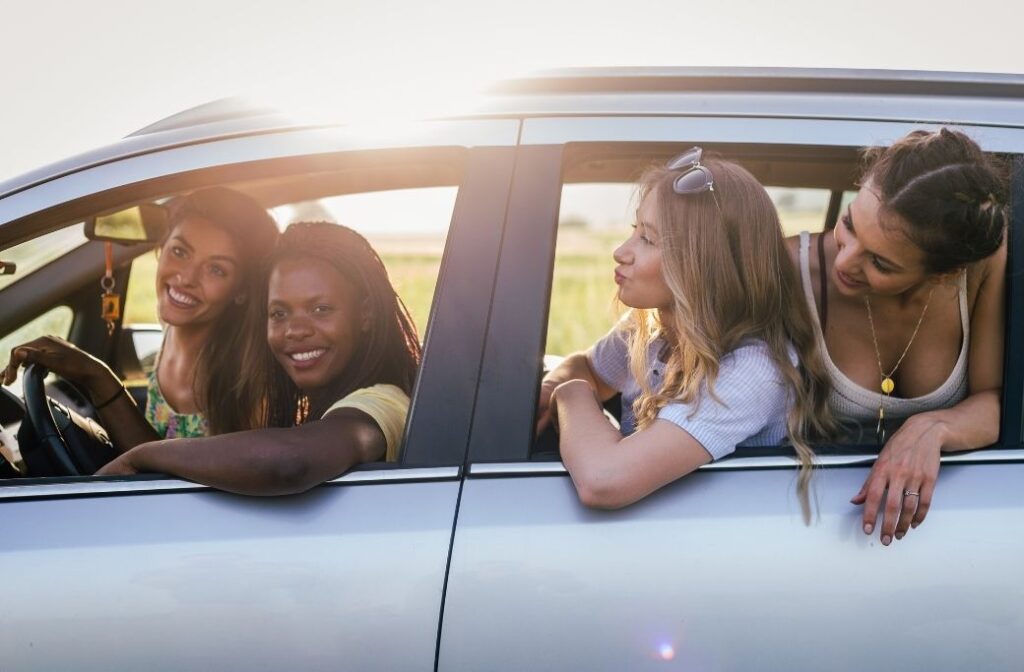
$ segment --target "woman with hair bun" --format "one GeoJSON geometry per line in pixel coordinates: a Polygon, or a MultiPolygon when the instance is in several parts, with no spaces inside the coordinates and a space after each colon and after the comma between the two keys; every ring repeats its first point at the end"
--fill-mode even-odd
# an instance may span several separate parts
{"type": "Polygon", "coordinates": [[[882,450],[866,482],[851,502],[864,505],[863,531],[870,535],[875,531],[877,514],[883,510],[880,540],[886,546],[923,522],[931,504],[942,453],[980,448],[998,440],[1002,380],[1008,188],[1004,168],[962,132],[944,128],[934,132],[914,131],[888,147],[866,150],[860,190],[831,232],[790,239],[790,253],[800,266],[805,300],[815,318],[815,331],[833,387],[829,403],[839,421],[874,432],[882,450]]]}
{"type": "Polygon", "coordinates": [[[274,495],[302,492],[362,462],[397,459],[421,350],[416,330],[406,308],[394,290],[379,256],[362,236],[347,227],[325,222],[294,223],[282,234],[268,264],[269,276],[253,311],[264,328],[250,331],[252,359],[243,363],[244,396],[264,400],[254,411],[257,429],[208,437],[149,442],[128,451],[96,472],[100,475],[119,475],[146,472],[166,473],[239,494],[274,495]]]}

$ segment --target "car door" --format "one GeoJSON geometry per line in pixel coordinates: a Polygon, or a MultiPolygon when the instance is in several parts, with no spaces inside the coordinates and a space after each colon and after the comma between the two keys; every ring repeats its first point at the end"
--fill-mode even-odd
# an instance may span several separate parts
{"type": "MultiPolygon", "coordinates": [[[[820,448],[812,495],[818,515],[812,525],[804,526],[795,492],[797,470],[791,457],[777,451],[749,449],[700,470],[623,510],[603,511],[583,507],[561,462],[530,451],[545,338],[562,180],[578,162],[590,160],[596,176],[620,157],[644,152],[666,156],[695,144],[721,150],[780,156],[841,152],[899,137],[918,125],[864,121],[715,118],[697,114],[687,117],[601,117],[525,120],[470,443],[466,480],[460,500],[444,609],[438,670],[683,669],[716,670],[1015,669],[1024,653],[1018,633],[1024,614],[1024,585],[1016,577],[1024,549],[1024,454],[1021,443],[1021,348],[1008,347],[1000,445],[987,450],[945,457],[928,522],[889,548],[861,532],[861,508],[848,502],[866,479],[877,448],[820,448]]],[[[1019,206],[1013,228],[1009,343],[1022,338],[1021,219],[1019,206]]],[[[967,129],[990,151],[1022,153],[1024,134],[1020,129],[967,129]]],[[[1021,204],[1021,175],[1018,161],[1015,204],[1021,204]]],[[[586,315],[570,314],[563,319],[584,321],[586,315]]]]}
{"type": "MultiPolygon", "coordinates": [[[[154,476],[0,480],[0,572],[9,579],[0,606],[0,668],[14,670],[105,669],[293,669],[428,670],[434,667],[444,580],[510,180],[518,122],[497,120],[489,122],[437,122],[390,130],[308,129],[217,138],[98,161],[10,192],[0,203],[0,246],[101,211],[209,184],[312,184],[340,171],[355,185],[349,192],[451,183],[457,190],[400,463],[367,465],[297,496],[262,498],[236,496],[175,479],[154,476]],[[401,184],[388,184],[389,175],[401,176],[401,184]]],[[[17,297],[22,315],[30,316],[34,273],[8,286],[0,297],[17,297]]],[[[85,275],[98,281],[102,256],[90,244],[94,258],[85,275]]],[[[36,272],[61,277],[61,258],[36,272]]]]}

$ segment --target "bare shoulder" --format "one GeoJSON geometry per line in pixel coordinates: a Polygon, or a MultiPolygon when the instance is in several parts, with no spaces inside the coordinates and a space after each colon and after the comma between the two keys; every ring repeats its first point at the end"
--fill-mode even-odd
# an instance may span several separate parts
{"type": "Polygon", "coordinates": [[[967,267],[967,288],[969,301],[972,306],[976,306],[979,300],[983,300],[987,296],[1001,296],[1004,290],[1008,255],[1008,243],[1005,236],[1002,245],[990,256],[972,264],[967,267]]]}
{"type": "Polygon", "coordinates": [[[791,260],[794,264],[799,264],[800,235],[792,236],[785,239],[785,243],[791,260]]]}

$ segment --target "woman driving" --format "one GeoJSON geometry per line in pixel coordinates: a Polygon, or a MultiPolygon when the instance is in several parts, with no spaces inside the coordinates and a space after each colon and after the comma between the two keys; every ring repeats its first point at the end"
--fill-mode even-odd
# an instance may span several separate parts
{"type": "Polygon", "coordinates": [[[143,415],[116,375],[106,364],[58,337],[46,336],[13,348],[1,382],[6,385],[15,380],[19,366],[38,363],[75,384],[87,394],[119,452],[158,438],[199,436],[253,427],[252,410],[259,402],[252,389],[240,387],[237,373],[246,354],[245,327],[247,304],[261,289],[260,264],[273,248],[278,235],[277,225],[264,208],[246,195],[220,186],[180,196],[168,202],[168,232],[160,247],[156,276],[157,314],[164,328],[164,339],[153,371],[149,374],[146,407],[143,415]]]}

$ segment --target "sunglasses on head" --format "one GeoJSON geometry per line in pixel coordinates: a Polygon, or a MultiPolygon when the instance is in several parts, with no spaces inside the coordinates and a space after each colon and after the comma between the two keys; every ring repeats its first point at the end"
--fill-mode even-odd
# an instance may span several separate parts
{"type": "MultiPolygon", "coordinates": [[[[670,160],[666,165],[667,170],[679,170],[684,171],[673,180],[673,189],[675,193],[682,195],[697,194],[705,192],[714,192],[714,177],[710,169],[700,163],[704,151],[698,146],[690,149],[670,160]]],[[[717,197],[715,201],[717,206],[717,197]]]]}

